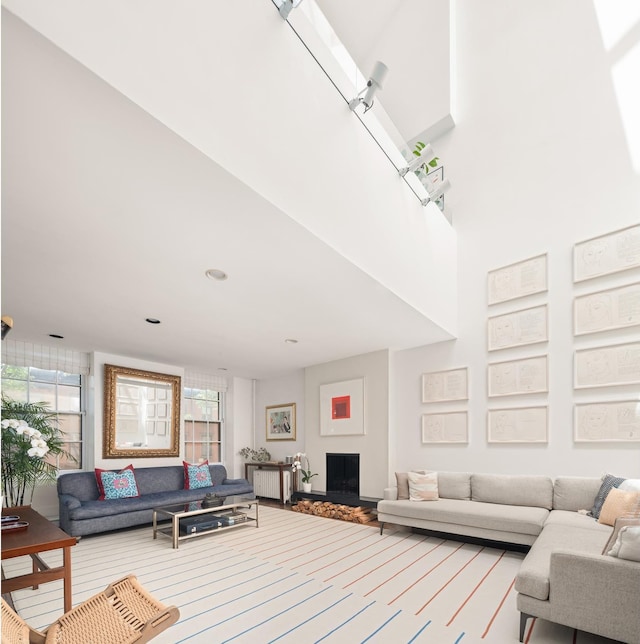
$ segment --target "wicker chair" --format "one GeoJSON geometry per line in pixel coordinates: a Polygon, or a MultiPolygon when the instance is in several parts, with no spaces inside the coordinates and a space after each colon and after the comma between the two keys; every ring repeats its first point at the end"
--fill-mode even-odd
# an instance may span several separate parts
{"type": "Polygon", "coordinates": [[[2,644],[123,644],[148,642],[177,621],[179,617],[179,612],[176,606],[167,607],[155,600],[140,584],[134,575],[130,575],[111,584],[103,591],[67,612],[52,624],[43,632],[30,628],[11,608],[2,598],[2,644]]]}

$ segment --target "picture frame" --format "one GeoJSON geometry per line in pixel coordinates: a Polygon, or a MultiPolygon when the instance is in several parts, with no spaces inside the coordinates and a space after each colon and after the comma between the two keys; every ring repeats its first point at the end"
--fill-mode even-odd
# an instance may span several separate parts
{"type": "Polygon", "coordinates": [[[640,342],[631,342],[576,350],[574,354],[574,389],[640,384],[640,342]]]}
{"type": "Polygon", "coordinates": [[[487,443],[548,443],[548,406],[531,406],[512,408],[489,409],[487,413],[487,443]]]}
{"type": "Polygon", "coordinates": [[[547,254],[546,253],[489,271],[487,277],[487,301],[489,306],[496,304],[547,291],[547,254]]]}
{"type": "Polygon", "coordinates": [[[636,326],[640,325],[640,282],[603,290],[579,296],[574,298],[574,336],[636,326]]]}
{"type": "Polygon", "coordinates": [[[623,400],[619,401],[611,401],[582,403],[574,405],[574,442],[640,442],[640,402],[636,400],[623,400]]]}
{"type": "Polygon", "coordinates": [[[487,323],[487,340],[488,352],[518,346],[540,343],[548,341],[548,305],[544,304],[500,315],[489,317],[487,323]]]}
{"type": "Polygon", "coordinates": [[[266,421],[266,441],[292,441],[296,440],[296,403],[286,403],[288,404],[267,406],[265,409],[266,421]]]}
{"type": "Polygon", "coordinates": [[[320,385],[320,436],[365,435],[364,416],[364,377],[350,380],[320,385]]]}
{"type": "Polygon", "coordinates": [[[489,397],[542,393],[548,392],[548,355],[537,356],[493,363],[488,364],[487,380],[489,397]]]}
{"type": "Polygon", "coordinates": [[[468,444],[468,413],[465,411],[453,411],[449,412],[422,414],[421,440],[422,444],[468,444]]]}
{"type": "Polygon", "coordinates": [[[468,400],[468,367],[425,373],[422,376],[422,402],[427,403],[446,402],[451,401],[464,400],[468,400]]]}
{"type": "Polygon", "coordinates": [[[640,267],[640,224],[637,224],[582,241],[574,244],[573,261],[574,267],[574,283],[580,282],[594,278],[640,267]]]}

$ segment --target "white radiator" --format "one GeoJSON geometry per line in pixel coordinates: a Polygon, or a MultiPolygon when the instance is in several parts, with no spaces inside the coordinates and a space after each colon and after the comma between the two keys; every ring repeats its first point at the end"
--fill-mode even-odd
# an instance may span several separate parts
{"type": "MultiPolygon", "coordinates": [[[[261,497],[280,499],[280,479],[278,470],[266,470],[256,469],[253,473],[253,484],[255,495],[261,497]]],[[[283,471],[283,502],[289,502],[291,498],[291,471],[283,471]]]]}

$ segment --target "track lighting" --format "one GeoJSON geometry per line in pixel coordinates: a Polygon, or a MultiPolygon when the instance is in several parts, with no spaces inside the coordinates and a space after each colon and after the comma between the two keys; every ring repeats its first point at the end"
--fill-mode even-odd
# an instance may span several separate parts
{"type": "Polygon", "coordinates": [[[420,151],[420,155],[414,159],[405,167],[399,169],[399,174],[402,178],[409,172],[416,170],[423,165],[427,165],[437,157],[430,144],[428,144],[420,151]]]}
{"type": "Polygon", "coordinates": [[[428,191],[429,197],[422,200],[421,203],[424,207],[431,201],[436,202],[450,189],[451,185],[449,179],[444,179],[444,180],[435,185],[428,191]]]}
{"type": "Polygon", "coordinates": [[[292,9],[298,7],[302,0],[283,0],[281,5],[279,7],[279,12],[281,16],[284,20],[287,20],[288,16],[292,9]]]}
{"type": "Polygon", "coordinates": [[[366,85],[364,89],[360,91],[356,97],[349,102],[349,108],[353,111],[361,104],[365,104],[365,114],[373,105],[373,100],[375,92],[379,89],[382,89],[382,83],[388,71],[387,67],[384,63],[377,61],[366,85]],[[364,93],[363,97],[360,95],[364,93]]]}

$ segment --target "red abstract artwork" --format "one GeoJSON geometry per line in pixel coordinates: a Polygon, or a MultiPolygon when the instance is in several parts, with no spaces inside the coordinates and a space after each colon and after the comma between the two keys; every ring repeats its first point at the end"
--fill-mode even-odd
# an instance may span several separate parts
{"type": "Polygon", "coordinates": [[[347,396],[333,397],[331,400],[332,419],[336,420],[343,419],[347,419],[351,418],[351,396],[347,396]]]}

